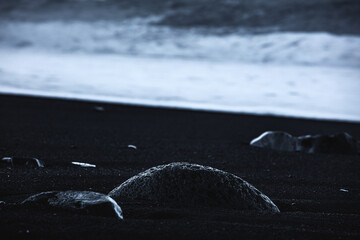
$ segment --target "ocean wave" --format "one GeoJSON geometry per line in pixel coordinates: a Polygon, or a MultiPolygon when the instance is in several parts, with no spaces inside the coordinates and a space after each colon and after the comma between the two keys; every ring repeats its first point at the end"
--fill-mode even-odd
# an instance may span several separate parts
{"type": "Polygon", "coordinates": [[[135,18],[130,20],[118,22],[108,21],[87,22],[81,21],[55,21],[39,22],[1,21],[0,26],[0,48],[25,48],[45,51],[97,53],[116,54],[154,57],[203,59],[217,61],[230,61],[256,63],[265,63],[305,65],[340,66],[360,67],[360,37],[355,36],[337,35],[326,33],[306,33],[280,32],[261,34],[251,34],[240,30],[225,34],[218,34],[218,32],[202,31],[195,29],[175,29],[170,27],[151,25],[152,22],[158,21],[158,17],[150,18],[135,18]]]}
{"type": "Polygon", "coordinates": [[[167,0],[44,0],[13,0],[9,1],[0,1],[0,18],[21,19],[28,21],[39,20],[84,20],[88,21],[101,20],[116,20],[131,17],[139,17],[159,15],[165,16],[157,24],[179,28],[205,27],[210,28],[227,27],[236,28],[240,27],[253,29],[262,28],[272,29],[277,28],[281,31],[312,32],[324,31],[339,34],[360,34],[360,2],[356,0],[320,0],[314,1],[292,0],[279,0],[273,1],[261,0],[167,0]]]}

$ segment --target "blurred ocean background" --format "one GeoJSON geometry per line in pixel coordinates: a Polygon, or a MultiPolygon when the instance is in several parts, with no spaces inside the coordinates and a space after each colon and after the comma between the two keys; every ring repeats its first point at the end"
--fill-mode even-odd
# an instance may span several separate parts
{"type": "Polygon", "coordinates": [[[86,99],[120,103],[195,109],[327,119],[360,121],[360,0],[354,0],[170,0],[0,0],[0,92],[77,99],[86,99]]]}

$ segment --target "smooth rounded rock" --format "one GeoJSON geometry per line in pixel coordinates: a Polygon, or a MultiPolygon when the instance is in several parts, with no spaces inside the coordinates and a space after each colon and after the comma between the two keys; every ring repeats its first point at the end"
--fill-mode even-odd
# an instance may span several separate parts
{"type": "Polygon", "coordinates": [[[296,138],[295,138],[290,134],[285,132],[277,131],[267,131],[262,134],[258,137],[252,140],[250,143],[251,146],[266,148],[272,149],[280,151],[295,151],[296,147],[296,138]]]}
{"type": "Polygon", "coordinates": [[[196,206],[229,208],[241,210],[250,210],[274,212],[279,212],[278,207],[266,196],[254,187],[236,175],[210,167],[182,162],[176,162],[151,168],[129,179],[113,190],[108,194],[117,201],[122,202],[137,200],[142,200],[165,206],[193,207],[196,206]]]}
{"type": "Polygon", "coordinates": [[[21,203],[23,206],[44,208],[46,209],[51,208],[74,211],[88,214],[95,215],[114,216],[120,219],[123,219],[122,210],[118,204],[110,197],[104,194],[88,191],[52,191],[48,192],[45,192],[34,195],[28,198],[21,203]]]}

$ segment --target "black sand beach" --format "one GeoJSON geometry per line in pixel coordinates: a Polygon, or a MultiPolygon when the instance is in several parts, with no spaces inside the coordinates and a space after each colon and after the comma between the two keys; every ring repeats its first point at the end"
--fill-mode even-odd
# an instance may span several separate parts
{"type": "Polygon", "coordinates": [[[321,121],[274,117],[151,108],[92,102],[0,95],[1,118],[0,123],[0,156],[35,157],[45,162],[46,167],[40,169],[0,168],[0,200],[9,203],[19,202],[35,193],[54,190],[88,190],[107,193],[130,177],[150,167],[170,162],[185,161],[214,167],[236,174],[253,185],[273,200],[280,210],[280,214],[262,214],[246,211],[201,208],[193,209],[164,208],[136,203],[124,205],[119,203],[123,210],[125,221],[121,222],[114,218],[61,212],[53,212],[30,209],[0,207],[0,230],[2,238],[9,235],[18,238],[47,239],[51,238],[74,239],[213,239],[360,239],[360,156],[293,153],[254,148],[249,146],[250,140],[267,130],[283,130],[295,135],[347,132],[360,140],[360,124],[334,121],[321,121]],[[71,165],[72,161],[96,164],[97,168],[83,168],[71,165]],[[102,106],[105,111],[95,111],[94,106],[102,106]],[[128,145],[136,145],[137,149],[128,148],[128,145]]]}

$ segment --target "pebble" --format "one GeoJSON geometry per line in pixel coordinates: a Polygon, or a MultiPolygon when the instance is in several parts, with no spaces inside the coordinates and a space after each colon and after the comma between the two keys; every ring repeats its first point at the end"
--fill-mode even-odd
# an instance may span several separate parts
{"type": "Polygon", "coordinates": [[[95,168],[96,166],[96,165],[88,163],[76,162],[70,162],[74,165],[75,165],[83,167],[90,167],[95,168]]]}

